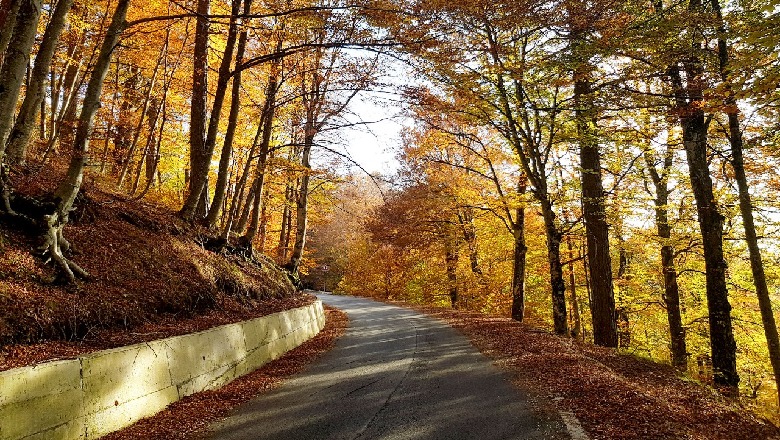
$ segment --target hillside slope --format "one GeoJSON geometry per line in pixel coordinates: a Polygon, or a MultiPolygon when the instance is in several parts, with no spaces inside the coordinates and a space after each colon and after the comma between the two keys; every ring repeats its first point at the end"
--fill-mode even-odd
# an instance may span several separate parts
{"type": "MultiPolygon", "coordinates": [[[[59,283],[53,267],[35,254],[40,240],[36,231],[9,216],[0,219],[0,370],[53,357],[67,356],[90,347],[97,348],[113,346],[163,334],[179,333],[293,307],[309,302],[312,298],[297,293],[285,273],[271,261],[262,257],[252,260],[240,255],[218,254],[205,249],[203,243],[208,237],[207,232],[179,220],[174,213],[160,207],[140,202],[123,200],[90,184],[84,191],[65,233],[73,246],[73,259],[91,274],[91,279],[74,287],[59,283]]],[[[45,193],[44,182],[25,186],[25,194],[33,195],[45,193]]]]}

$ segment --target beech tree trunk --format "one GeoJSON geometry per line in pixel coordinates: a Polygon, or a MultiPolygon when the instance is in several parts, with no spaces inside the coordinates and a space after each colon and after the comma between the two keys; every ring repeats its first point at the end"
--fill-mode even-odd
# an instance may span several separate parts
{"type": "Polygon", "coordinates": [[[563,268],[561,260],[560,249],[562,239],[562,235],[556,223],[556,216],[553,210],[550,202],[545,200],[541,204],[545,227],[545,231],[547,240],[548,260],[550,271],[550,279],[552,291],[552,298],[554,329],[556,334],[569,336],[566,307],[565,290],[565,283],[563,277],[563,268]]]}
{"type": "MultiPolygon", "coordinates": [[[[541,126],[548,123],[554,124],[555,112],[549,120],[541,121],[538,115],[520,110],[529,104],[522,95],[509,93],[507,82],[504,77],[504,65],[492,26],[486,19],[484,26],[491,57],[496,69],[500,69],[495,82],[501,112],[505,125],[501,133],[512,146],[519,160],[525,175],[531,185],[534,198],[539,202],[544,220],[547,241],[548,261],[550,268],[550,278],[553,320],[556,334],[569,336],[566,309],[565,286],[560,256],[561,232],[556,222],[556,216],[548,189],[547,162],[548,155],[544,151],[545,147],[542,134],[535,130],[542,130],[541,126]],[[520,98],[519,103],[512,100],[520,98]]],[[[514,87],[519,88],[523,86],[520,79],[514,79],[514,87]]]]}
{"type": "Polygon", "coordinates": [[[148,133],[146,138],[145,145],[136,168],[130,193],[131,195],[135,195],[140,185],[141,177],[142,173],[146,170],[147,180],[156,172],[155,157],[155,153],[157,141],[156,132],[157,123],[160,115],[161,105],[159,99],[154,96],[149,105],[147,124],[148,133]]]}
{"type": "MultiPolygon", "coordinates": [[[[9,162],[24,165],[26,157],[27,148],[36,121],[37,113],[44,104],[44,93],[52,60],[62,32],[67,24],[66,17],[73,4],[73,0],[59,0],[43,35],[42,41],[35,59],[34,67],[30,75],[30,81],[16,120],[7,142],[7,156],[9,162]]],[[[41,111],[40,120],[43,128],[45,122],[45,114],[41,111]]],[[[55,109],[51,108],[53,114],[55,109]]]]}
{"type": "Polygon", "coordinates": [[[229,237],[231,232],[236,232],[244,230],[236,228],[236,223],[235,219],[242,207],[251,206],[252,202],[254,184],[248,190],[247,184],[251,170],[254,156],[259,145],[264,125],[264,122],[261,115],[261,120],[259,124],[251,146],[239,180],[236,184],[236,193],[232,198],[229,210],[224,221],[224,225],[221,237],[226,241],[229,237]]]}
{"type": "Polygon", "coordinates": [[[480,267],[477,244],[477,237],[474,222],[473,208],[469,206],[458,207],[457,211],[458,223],[462,232],[463,240],[468,246],[471,271],[482,280],[483,278],[483,273],[480,267]]]}
{"type": "MultiPolygon", "coordinates": [[[[233,143],[237,126],[240,107],[241,70],[238,68],[242,65],[249,29],[245,27],[239,38],[238,45],[236,49],[235,66],[236,71],[233,75],[231,97],[231,104],[226,131],[221,154],[217,179],[212,204],[206,220],[209,227],[216,227],[221,208],[225,200],[230,164],[233,153],[233,143]]],[[[249,15],[251,6],[251,0],[244,0],[243,15],[249,15]]],[[[236,6],[240,6],[241,0],[234,0],[234,6],[237,15],[238,11],[236,6]]],[[[242,23],[238,20],[236,26],[242,23]]]]}
{"type": "Polygon", "coordinates": [[[210,8],[210,0],[197,0],[197,12],[193,59],[193,74],[192,95],[190,109],[190,176],[187,195],[180,214],[185,220],[193,220],[199,205],[203,202],[204,191],[208,181],[208,170],[212,152],[206,151],[206,136],[208,59],[208,36],[210,24],[208,16],[210,8]]]}
{"type": "Polygon", "coordinates": [[[88,277],[87,273],[76,264],[65,257],[62,252],[68,249],[69,245],[63,236],[63,228],[67,223],[69,213],[79,192],[89,154],[89,140],[94,127],[94,117],[100,105],[100,100],[104,81],[110,66],[112,53],[117,44],[126,24],[125,20],[130,0],[119,0],[96,61],[85,94],[76,134],[72,158],[64,180],[60,184],[53,195],[58,202],[55,212],[46,217],[47,230],[45,235],[47,239],[45,246],[46,250],[65,273],[70,282],[75,282],[76,276],[88,277]]]}
{"type": "Polygon", "coordinates": [[[780,403],[780,337],[779,337],[758,240],[753,213],[753,207],[744,165],[744,146],[742,132],[740,128],[740,111],[729,80],[729,53],[725,33],[725,26],[719,0],[710,0],[717,19],[719,71],[722,81],[726,86],[725,111],[727,115],[729,132],[728,136],[732,152],[731,163],[738,189],[740,210],[745,236],[746,243],[748,247],[752,273],[758,301],[771,364],[775,381],[777,385],[778,397],[780,403]]]}
{"type": "Polygon", "coordinates": [[[18,0],[20,4],[13,31],[13,37],[8,46],[0,73],[0,124],[0,162],[5,163],[6,143],[11,130],[22,85],[24,84],[29,60],[35,38],[43,0],[18,0]]]}
{"type": "Polygon", "coordinates": [[[687,368],[687,358],[686,333],[682,321],[679,290],[675,260],[675,252],[671,242],[671,227],[668,216],[668,202],[669,196],[668,177],[673,165],[673,158],[674,152],[670,144],[667,144],[662,171],[659,173],[655,166],[654,161],[649,151],[644,152],[646,166],[655,190],[654,202],[657,233],[662,243],[661,250],[662,270],[664,281],[664,293],[663,298],[666,308],[670,337],[670,352],[672,365],[679,370],[684,372],[687,368]]]}
{"type": "Polygon", "coordinates": [[[448,283],[448,290],[451,306],[455,310],[458,306],[459,296],[457,274],[457,267],[459,258],[456,239],[447,224],[444,228],[443,241],[445,249],[445,267],[448,283]]]}
{"type": "Polygon", "coordinates": [[[0,68],[4,61],[4,57],[7,48],[11,40],[15,26],[16,18],[20,8],[21,0],[2,0],[0,3],[0,68]]]}
{"type": "MultiPolygon", "coordinates": [[[[516,209],[515,221],[512,223],[514,244],[512,283],[512,298],[511,315],[512,319],[522,322],[524,318],[525,302],[525,285],[526,263],[527,248],[525,236],[525,208],[521,206],[516,209]]],[[[518,186],[518,193],[523,195],[526,191],[526,186],[524,180],[518,186]]]]}
{"type": "Polygon", "coordinates": [[[572,314],[572,320],[574,324],[574,327],[571,332],[571,336],[578,339],[583,339],[581,314],[579,306],[579,302],[577,294],[576,277],[574,267],[576,261],[571,236],[569,235],[566,240],[569,262],[568,267],[569,289],[572,314]]]}
{"type": "MultiPolygon", "coordinates": [[[[736,345],[733,333],[726,280],[726,266],[723,250],[723,217],[720,213],[714,195],[707,154],[707,132],[708,126],[702,105],[704,85],[703,71],[700,60],[695,56],[690,56],[683,64],[686,74],[687,84],[683,85],[678,65],[673,66],[669,71],[675,91],[676,110],[682,130],[691,183],[694,194],[702,240],[706,274],[706,289],[714,381],[715,385],[723,389],[728,394],[736,396],[739,379],[736,368],[736,345]]],[[[692,0],[690,6],[692,10],[698,10],[701,6],[700,0],[692,0]]],[[[700,53],[701,49],[700,43],[693,43],[694,53],[700,53]]]]}
{"type": "MultiPolygon", "coordinates": [[[[125,178],[130,170],[133,162],[133,157],[137,148],[139,140],[143,130],[143,125],[150,105],[157,80],[160,68],[167,50],[167,41],[161,50],[154,68],[153,73],[142,104],[139,117],[133,132],[133,136],[127,152],[123,161],[121,169],[116,186],[118,190],[123,186],[125,178]]],[[[138,164],[139,169],[141,167],[143,160],[143,155],[138,164]]],[[[153,133],[153,127],[150,132],[153,133]]]]}
{"type": "MultiPolygon", "coordinates": [[[[191,188],[201,187],[201,192],[199,196],[198,207],[195,213],[198,218],[207,217],[212,208],[219,212],[219,206],[215,207],[213,202],[209,207],[208,199],[208,181],[211,159],[214,153],[221,115],[231,75],[230,69],[236,43],[237,31],[237,23],[241,0],[232,0],[231,14],[227,39],[225,49],[218,72],[217,84],[215,92],[205,140],[201,154],[197,161],[191,164],[192,170],[191,179],[192,177],[191,188]]],[[[191,202],[196,201],[189,196],[185,208],[191,202]]]]}
{"type": "Polygon", "coordinates": [[[265,182],[266,165],[269,155],[270,143],[275,115],[276,105],[276,95],[278,91],[278,63],[272,66],[272,73],[267,86],[265,102],[261,119],[263,123],[262,131],[263,129],[262,139],[260,144],[258,161],[253,189],[254,197],[251,221],[244,237],[247,244],[251,247],[254,240],[258,232],[260,220],[265,182]]]}
{"type": "Polygon", "coordinates": [[[234,226],[233,231],[239,233],[237,232],[245,231],[248,224],[254,202],[255,195],[254,186],[250,187],[243,207],[241,210],[241,215],[238,221],[234,226]]]}
{"type": "Polygon", "coordinates": [[[303,166],[304,170],[297,196],[296,205],[296,237],[289,263],[285,266],[292,274],[297,274],[303,254],[304,246],[305,248],[308,220],[308,205],[309,187],[311,167],[310,160],[311,150],[314,144],[314,140],[315,130],[311,119],[306,123],[301,165],[303,166]]]}
{"type": "Polygon", "coordinates": [[[289,244],[289,239],[291,224],[291,219],[292,215],[291,210],[291,206],[294,194],[294,189],[291,183],[288,182],[285,193],[285,201],[282,218],[280,226],[280,232],[279,243],[277,251],[277,261],[282,262],[287,260],[287,255],[289,244]]]}
{"type": "MultiPolygon", "coordinates": [[[[146,161],[146,182],[141,192],[135,199],[142,199],[148,192],[154,184],[154,180],[158,172],[159,163],[161,158],[161,144],[164,131],[167,120],[167,85],[162,98],[161,120],[157,132],[157,136],[148,140],[151,144],[146,161]]],[[[157,114],[157,118],[161,117],[157,114]]]]}
{"type": "Polygon", "coordinates": [[[18,13],[8,21],[14,23],[12,32],[13,36],[8,45],[0,72],[0,208],[11,214],[15,214],[10,203],[11,191],[6,160],[6,143],[13,121],[17,102],[25,76],[30,55],[34,41],[41,9],[41,0],[19,0],[18,13]]]}
{"type": "MultiPolygon", "coordinates": [[[[617,347],[618,341],[609,239],[609,227],[606,220],[605,195],[602,182],[599,146],[595,124],[595,118],[592,100],[591,82],[588,78],[590,70],[586,62],[574,70],[574,99],[580,157],[583,214],[587,240],[587,253],[591,271],[593,336],[595,344],[608,347],[617,347]]],[[[580,44],[575,31],[573,36],[576,51],[576,45],[580,44]]]]}

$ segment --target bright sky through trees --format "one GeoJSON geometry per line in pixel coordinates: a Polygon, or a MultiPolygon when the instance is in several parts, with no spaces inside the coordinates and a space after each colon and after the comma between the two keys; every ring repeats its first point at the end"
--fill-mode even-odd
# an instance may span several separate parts
{"type": "Polygon", "coordinates": [[[371,173],[378,172],[385,174],[391,174],[398,168],[399,164],[396,158],[396,152],[401,143],[401,133],[405,125],[405,120],[400,113],[402,109],[389,103],[381,104],[374,102],[382,96],[374,93],[366,93],[363,99],[356,100],[352,105],[352,112],[355,116],[349,118],[356,121],[361,120],[368,124],[346,128],[341,136],[343,140],[346,153],[365,170],[371,173]]]}

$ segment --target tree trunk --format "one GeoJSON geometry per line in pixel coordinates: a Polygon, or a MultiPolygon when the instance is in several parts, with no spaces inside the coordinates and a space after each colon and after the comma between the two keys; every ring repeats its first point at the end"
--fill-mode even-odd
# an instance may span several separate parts
{"type": "Polygon", "coordinates": [[[451,307],[455,310],[458,306],[458,302],[459,298],[458,291],[457,268],[459,256],[457,246],[457,240],[455,240],[455,236],[446,225],[444,233],[443,240],[445,251],[445,267],[448,284],[448,291],[451,307]]]}
{"type": "Polygon", "coordinates": [[[668,177],[673,165],[673,158],[674,152],[669,142],[666,149],[662,173],[658,172],[649,151],[645,151],[645,162],[655,189],[655,196],[654,201],[657,233],[662,243],[661,249],[662,267],[664,282],[664,293],[663,297],[666,307],[670,336],[670,352],[672,365],[680,371],[685,371],[687,367],[687,357],[686,336],[681,314],[679,288],[677,278],[677,273],[674,259],[675,252],[671,242],[671,228],[668,217],[668,200],[669,196],[668,177]]]}
{"type": "Polygon", "coordinates": [[[718,0],[710,0],[718,21],[718,45],[719,67],[721,80],[726,86],[725,110],[728,118],[729,138],[732,154],[731,162],[738,188],[740,209],[746,242],[748,247],[752,273],[758,301],[771,364],[780,403],[780,340],[773,311],[756,230],[753,212],[753,207],[744,165],[743,142],[742,132],[740,128],[740,112],[729,79],[729,59],[727,42],[725,38],[725,28],[720,4],[718,0]]]}
{"type": "Polygon", "coordinates": [[[469,258],[471,270],[481,281],[484,277],[479,264],[479,260],[477,244],[477,237],[474,222],[473,208],[469,206],[458,208],[458,223],[462,232],[463,238],[468,247],[469,253],[469,258]]]}
{"type": "Polygon", "coordinates": [[[270,194],[267,190],[263,195],[262,207],[260,215],[260,222],[259,226],[258,231],[259,238],[257,247],[260,253],[265,254],[265,251],[267,239],[267,230],[269,218],[268,209],[268,202],[270,198],[270,194]]]}
{"type": "Polygon", "coordinates": [[[680,119],[683,126],[684,141],[692,185],[697,205],[697,210],[704,251],[711,345],[713,361],[714,380],[717,385],[736,389],[739,379],[736,370],[736,346],[733,334],[726,281],[726,265],[723,252],[723,217],[718,210],[714,195],[707,159],[706,125],[703,113],[697,109],[688,110],[699,115],[690,117],[684,116],[680,119]]]}
{"type": "Polygon", "coordinates": [[[251,170],[254,156],[259,145],[264,123],[263,124],[262,117],[260,122],[249,151],[239,180],[236,184],[236,193],[232,198],[230,206],[225,222],[221,237],[226,240],[229,238],[231,232],[239,232],[245,229],[246,223],[241,229],[237,228],[236,218],[241,210],[243,218],[243,210],[254,202],[250,199],[253,197],[254,183],[247,189],[247,184],[251,170]]]}
{"type": "Polygon", "coordinates": [[[22,0],[3,0],[0,3],[0,68],[4,62],[4,57],[8,46],[11,40],[15,26],[15,23],[22,0]]]}
{"type": "Polygon", "coordinates": [[[605,209],[605,195],[602,182],[599,147],[595,125],[595,117],[593,113],[591,84],[588,78],[589,72],[585,65],[574,72],[574,97],[580,157],[583,214],[587,239],[587,253],[591,271],[593,336],[595,344],[608,347],[617,347],[618,342],[608,228],[605,209]]]}
{"type": "MultiPolygon", "coordinates": [[[[516,209],[515,221],[512,223],[514,244],[512,281],[512,298],[511,315],[512,319],[522,322],[524,318],[525,302],[525,285],[526,263],[527,247],[525,237],[525,207],[522,205],[516,209]]],[[[526,186],[524,180],[518,186],[518,194],[525,194],[526,190],[526,186]]]]}
{"type": "MultiPolygon", "coordinates": [[[[9,162],[24,165],[26,157],[27,147],[30,140],[35,123],[37,112],[44,103],[44,93],[52,59],[57,47],[61,34],[67,23],[66,17],[73,4],[73,0],[59,0],[43,36],[30,77],[30,82],[15,123],[8,139],[7,154],[9,162]]],[[[44,128],[45,122],[44,112],[41,112],[41,124],[44,128]]]]}
{"type": "Polygon", "coordinates": [[[254,185],[252,185],[249,189],[248,193],[241,212],[238,222],[236,222],[233,228],[232,227],[233,232],[240,233],[241,231],[245,231],[248,224],[251,213],[252,208],[254,205],[254,200],[255,196],[254,185]]]}
{"type": "Polygon", "coordinates": [[[289,240],[289,226],[291,215],[291,209],[290,207],[292,199],[292,185],[288,182],[285,192],[285,203],[283,209],[283,213],[280,226],[280,231],[279,242],[277,252],[277,262],[284,262],[287,258],[287,252],[289,240]]]}
{"type": "Polygon", "coordinates": [[[285,266],[292,274],[297,274],[301,262],[306,241],[308,214],[308,205],[309,187],[311,168],[310,160],[311,150],[314,144],[315,130],[313,126],[313,122],[310,118],[306,124],[301,164],[304,170],[303,172],[296,202],[296,237],[289,263],[285,266]]]}
{"type": "Polygon", "coordinates": [[[0,162],[5,162],[6,143],[12,127],[17,103],[26,74],[30,55],[34,42],[41,10],[41,0],[18,0],[21,4],[15,22],[12,39],[8,46],[0,73],[0,162]]]}
{"type": "Polygon", "coordinates": [[[197,209],[202,199],[205,186],[208,180],[208,165],[211,159],[211,154],[206,149],[206,132],[207,100],[208,87],[207,83],[208,75],[208,36],[210,24],[208,16],[210,7],[210,0],[197,0],[197,12],[193,59],[193,77],[192,94],[190,110],[190,176],[187,195],[180,214],[185,220],[193,220],[197,209]]]}
{"type": "Polygon", "coordinates": [[[140,184],[142,172],[146,171],[147,179],[152,176],[156,169],[153,164],[155,154],[154,152],[156,141],[156,127],[160,112],[160,104],[158,98],[153,97],[149,105],[147,124],[148,133],[146,138],[145,145],[136,168],[130,193],[131,195],[135,195],[140,184]]]}
{"type": "Polygon", "coordinates": [[[70,145],[74,144],[77,109],[77,96],[85,77],[80,77],[79,73],[85,59],[81,57],[77,65],[69,65],[66,71],[63,83],[63,99],[52,136],[49,140],[39,166],[42,167],[46,164],[51,152],[54,152],[56,143],[70,145]]]}
{"type": "Polygon", "coordinates": [[[87,273],[63,255],[63,251],[69,247],[62,234],[63,229],[66,224],[75,199],[79,192],[89,154],[89,140],[93,130],[95,115],[99,107],[104,81],[110,66],[112,53],[117,44],[126,24],[125,20],[130,0],[119,0],[103,42],[86,91],[78,124],[72,158],[65,178],[54,192],[55,200],[59,200],[55,212],[47,216],[46,250],[65,273],[70,282],[75,282],[76,275],[87,278],[87,273]]]}
{"type": "MultiPolygon", "coordinates": [[[[65,131],[71,134],[75,126],[77,94],[83,80],[84,76],[79,74],[85,63],[85,58],[83,53],[78,53],[78,63],[69,62],[77,53],[77,45],[74,46],[69,53],[69,61],[61,80],[61,87],[63,95],[58,114],[54,117],[57,121],[52,123],[51,136],[50,142],[62,133],[63,125],[63,121],[67,126],[65,131]]],[[[69,136],[69,143],[72,143],[72,136],[69,136]]],[[[54,112],[54,107],[51,111],[54,112]]]]}
{"type": "Polygon", "coordinates": [[[253,191],[254,181],[251,189],[247,190],[247,183],[256,151],[260,143],[260,138],[262,134],[264,124],[262,117],[247,156],[242,173],[236,185],[236,193],[232,198],[230,207],[226,217],[225,222],[221,236],[224,240],[228,239],[232,230],[233,232],[243,230],[236,228],[236,224],[235,219],[242,206],[242,202],[246,203],[243,206],[249,206],[253,203],[251,199],[253,191]],[[245,202],[245,192],[248,196],[245,202]]]}
{"type": "MultiPolygon", "coordinates": [[[[208,193],[204,197],[203,191],[208,191],[208,181],[211,159],[214,153],[221,114],[228,86],[231,76],[230,68],[236,43],[237,29],[237,22],[240,8],[241,0],[232,0],[232,4],[227,41],[218,73],[217,84],[215,92],[205,140],[201,154],[196,161],[191,163],[192,172],[191,177],[191,188],[201,186],[200,200],[195,213],[198,218],[205,218],[211,210],[203,200],[208,200],[208,193]]],[[[192,192],[185,203],[185,208],[195,201],[192,192]]],[[[211,203],[212,208],[218,211],[219,207],[211,203]]]]}
{"type": "Polygon", "coordinates": [[[278,73],[276,70],[277,64],[272,67],[272,73],[266,91],[266,98],[261,119],[263,123],[263,131],[262,140],[260,144],[258,161],[255,180],[253,185],[254,199],[251,221],[244,237],[246,243],[251,247],[259,227],[261,207],[263,199],[265,180],[266,166],[269,154],[270,144],[276,107],[276,95],[278,91],[278,73]]]}
{"type": "MultiPolygon", "coordinates": [[[[233,143],[237,126],[240,106],[241,71],[239,68],[243,62],[244,53],[248,36],[248,28],[245,27],[239,38],[235,60],[235,71],[232,81],[231,105],[228,120],[228,124],[222,148],[218,174],[211,208],[207,217],[207,225],[212,228],[216,226],[218,220],[221,207],[224,203],[226,190],[228,181],[227,177],[229,172],[230,164],[233,153],[233,143]]],[[[251,6],[251,0],[244,0],[243,15],[249,15],[251,6]]],[[[233,2],[240,5],[240,0],[233,2]]],[[[237,27],[241,24],[239,20],[237,27]]]]}
{"type": "Polygon", "coordinates": [[[161,157],[161,147],[162,139],[167,119],[167,85],[162,96],[162,119],[159,126],[156,138],[150,141],[152,145],[149,152],[150,156],[147,160],[146,177],[146,182],[144,188],[136,198],[140,200],[145,196],[153,185],[155,177],[158,173],[158,170],[161,157]]]}
{"type": "MultiPolygon", "coordinates": [[[[726,394],[737,396],[739,378],[736,368],[736,345],[733,333],[726,280],[726,266],[723,250],[723,217],[720,213],[714,195],[707,154],[707,123],[702,105],[704,85],[703,70],[700,61],[695,55],[685,60],[684,67],[686,72],[687,86],[683,84],[678,66],[673,66],[669,71],[675,90],[676,109],[682,130],[691,183],[695,198],[702,240],[706,274],[706,288],[714,380],[715,385],[722,388],[726,394]]],[[[696,10],[702,6],[698,0],[691,0],[691,8],[696,10]]],[[[701,48],[699,43],[694,43],[694,52],[699,53],[701,48]]]]}
{"type": "Polygon", "coordinates": [[[562,235],[555,221],[555,214],[549,201],[541,201],[542,214],[544,219],[547,242],[548,254],[548,260],[550,271],[550,279],[552,291],[552,302],[554,329],[556,334],[568,336],[569,334],[567,319],[565,292],[565,283],[563,277],[563,271],[560,253],[560,248],[562,235]]]}
{"type": "MultiPolygon", "coordinates": [[[[133,137],[125,157],[122,162],[122,166],[116,186],[118,190],[121,188],[133,162],[133,157],[143,130],[143,126],[149,107],[157,80],[160,68],[167,50],[167,42],[161,49],[153,73],[151,80],[143,101],[139,117],[133,132],[133,137]]],[[[140,161],[137,167],[141,167],[140,161]]]]}
{"type": "Polygon", "coordinates": [[[571,236],[567,236],[566,240],[569,262],[568,267],[570,298],[574,327],[571,332],[571,336],[578,339],[583,337],[582,330],[582,323],[576,285],[576,278],[574,268],[575,260],[571,236]]]}

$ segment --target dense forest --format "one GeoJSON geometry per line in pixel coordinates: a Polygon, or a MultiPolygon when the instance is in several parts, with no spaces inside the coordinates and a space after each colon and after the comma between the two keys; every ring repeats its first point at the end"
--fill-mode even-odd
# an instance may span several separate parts
{"type": "Polygon", "coordinates": [[[320,1],[211,0],[157,1],[0,0],[0,210],[3,228],[35,231],[41,248],[30,251],[57,270],[57,282],[77,286],[92,279],[70,247],[68,226],[88,187],[99,187],[124,200],[142,200],[175,210],[183,221],[209,230],[208,250],[276,260],[297,280],[351,293],[505,314],[553,330],[556,334],[668,362],[719,388],[725,395],[747,397],[769,413],[777,412],[780,348],[775,317],[778,276],[778,109],[780,67],[780,3],[773,0],[721,1],[413,1],[396,0],[320,1]],[[359,96],[391,93],[393,106],[403,106],[409,126],[397,153],[401,166],[395,175],[349,175],[350,158],[339,146],[339,130],[363,123],[350,106],[359,96]],[[406,78],[386,77],[402,70],[406,78]]]}

